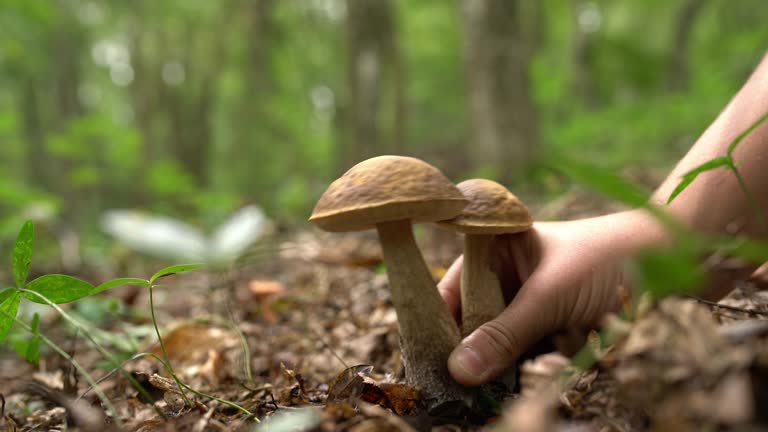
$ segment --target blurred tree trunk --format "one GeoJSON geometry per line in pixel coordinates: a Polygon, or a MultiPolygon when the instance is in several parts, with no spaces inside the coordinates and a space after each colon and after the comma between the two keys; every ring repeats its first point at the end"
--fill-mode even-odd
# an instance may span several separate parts
{"type": "Polygon", "coordinates": [[[408,150],[407,139],[407,72],[405,56],[399,42],[398,33],[395,22],[391,33],[390,44],[390,54],[393,71],[392,82],[394,89],[394,112],[392,141],[393,143],[392,152],[395,154],[403,154],[408,150]]]}
{"type": "Polygon", "coordinates": [[[85,51],[85,42],[81,26],[76,17],[72,15],[65,5],[60,2],[58,4],[61,20],[53,33],[54,39],[51,43],[52,50],[51,55],[57,70],[54,75],[55,95],[57,103],[57,115],[60,127],[70,120],[83,114],[83,109],[78,96],[78,91],[81,81],[80,54],[85,51]]]}
{"type": "Polygon", "coordinates": [[[687,89],[689,81],[688,57],[691,34],[696,20],[700,13],[705,2],[704,0],[684,0],[676,16],[672,48],[667,69],[667,88],[672,91],[683,91],[687,89]]]}
{"type": "Polygon", "coordinates": [[[570,4],[572,15],[572,65],[573,69],[572,84],[572,88],[573,94],[579,98],[586,108],[590,109],[594,109],[598,107],[597,87],[592,71],[593,53],[593,45],[592,30],[584,26],[580,21],[580,15],[586,12],[584,8],[588,7],[584,0],[571,0],[570,4]]]}
{"type": "Polygon", "coordinates": [[[49,192],[48,161],[44,138],[46,132],[42,122],[39,103],[38,84],[31,74],[23,78],[19,101],[19,110],[21,114],[23,131],[26,145],[25,152],[25,169],[27,181],[31,184],[49,192]]]}
{"type": "Polygon", "coordinates": [[[491,168],[495,176],[506,182],[518,177],[533,158],[538,139],[536,110],[530,95],[530,83],[528,69],[533,47],[530,35],[526,33],[524,24],[528,18],[524,13],[534,9],[521,6],[522,1],[510,0],[459,0],[465,33],[464,47],[468,81],[469,100],[472,125],[471,145],[468,150],[475,168],[491,168]]]}
{"type": "Polygon", "coordinates": [[[344,110],[348,133],[346,148],[340,158],[344,167],[383,152],[394,152],[401,153],[406,151],[406,97],[405,64],[402,51],[397,40],[395,9],[392,0],[347,0],[347,81],[350,100],[344,110]],[[384,130],[381,120],[381,103],[385,98],[386,78],[390,78],[392,93],[392,122],[390,130],[384,130]],[[382,144],[391,139],[391,145],[382,144]]]}
{"type": "MultiPolygon", "coordinates": [[[[65,131],[73,121],[85,113],[78,96],[78,91],[81,85],[81,74],[80,56],[87,51],[84,30],[80,21],[66,2],[59,0],[56,5],[59,18],[52,34],[53,39],[50,43],[50,57],[55,68],[52,80],[53,89],[51,99],[54,107],[51,118],[57,131],[65,131]]],[[[66,221],[82,228],[86,227],[89,222],[86,215],[99,208],[103,198],[108,194],[107,182],[103,181],[89,186],[75,186],[68,180],[69,172],[79,166],[90,163],[100,174],[104,165],[103,146],[86,143],[78,143],[83,146],[89,146],[89,162],[61,158],[56,158],[53,154],[48,163],[58,168],[58,176],[65,176],[63,181],[54,182],[49,186],[67,203],[62,208],[62,215],[66,221]]]]}
{"type": "Polygon", "coordinates": [[[258,154],[258,142],[266,136],[261,132],[270,128],[267,102],[274,84],[270,71],[270,49],[275,43],[277,28],[274,18],[275,0],[257,0],[248,2],[238,2],[243,17],[247,44],[244,61],[241,66],[244,94],[240,100],[238,112],[233,116],[234,133],[228,159],[233,165],[234,182],[240,192],[260,201],[264,198],[259,195],[261,188],[253,188],[254,182],[258,183],[260,179],[253,179],[253,168],[265,162],[263,155],[258,154]]]}
{"type": "Polygon", "coordinates": [[[132,190],[139,205],[146,206],[152,201],[151,193],[148,189],[147,179],[157,156],[158,139],[153,132],[155,122],[159,119],[155,110],[159,104],[160,86],[159,80],[160,74],[158,68],[149,61],[146,51],[147,33],[144,27],[145,1],[137,1],[132,4],[131,24],[128,38],[131,54],[131,65],[134,71],[135,77],[130,94],[131,102],[137,125],[141,138],[140,160],[138,170],[138,178],[141,179],[132,190]]]}
{"type": "MultiPolygon", "coordinates": [[[[183,25],[182,34],[193,34],[197,36],[184,47],[179,60],[187,72],[184,82],[180,84],[163,83],[163,101],[170,116],[171,153],[193,179],[198,187],[203,188],[210,186],[211,159],[213,145],[212,118],[212,110],[216,97],[216,79],[220,76],[221,62],[216,59],[225,51],[224,43],[226,39],[223,35],[213,38],[195,31],[196,23],[186,21],[183,25]]],[[[223,14],[214,20],[213,28],[226,29],[230,14],[223,14]]]]}

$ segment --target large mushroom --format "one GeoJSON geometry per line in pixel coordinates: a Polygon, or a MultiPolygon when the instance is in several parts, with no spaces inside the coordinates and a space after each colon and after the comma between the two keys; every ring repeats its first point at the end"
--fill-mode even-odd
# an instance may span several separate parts
{"type": "Polygon", "coordinates": [[[465,234],[464,259],[461,281],[462,335],[467,336],[484,323],[497,317],[506,307],[499,281],[492,268],[491,257],[491,248],[495,235],[522,232],[532,227],[532,217],[524,204],[503,186],[493,181],[484,179],[471,179],[458,184],[457,187],[469,201],[461,214],[451,220],[441,221],[439,225],[465,234]]]}
{"type": "Polygon", "coordinates": [[[319,200],[309,220],[324,230],[335,232],[356,231],[374,228],[378,231],[389,281],[392,301],[397,313],[407,382],[428,394],[433,407],[445,402],[456,400],[470,401],[471,393],[451,379],[447,369],[447,359],[460,340],[459,331],[446,305],[442,299],[414,239],[411,224],[436,221],[453,218],[466,206],[467,201],[456,187],[436,168],[418,159],[399,156],[380,156],[360,162],[331,184],[319,200]]]}

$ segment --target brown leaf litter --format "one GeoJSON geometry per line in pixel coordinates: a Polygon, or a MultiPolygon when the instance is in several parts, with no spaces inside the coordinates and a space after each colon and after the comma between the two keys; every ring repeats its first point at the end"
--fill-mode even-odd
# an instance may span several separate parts
{"type": "MultiPolygon", "coordinates": [[[[343,236],[303,232],[283,247],[279,258],[242,271],[211,293],[212,279],[191,274],[156,292],[158,320],[164,337],[165,349],[177,375],[194,389],[233,402],[253,413],[252,417],[227,404],[182,390],[158,362],[147,357],[128,362],[126,368],[152,399],[147,401],[119,372],[108,375],[97,352],[80,337],[67,332],[54,315],[47,315],[41,330],[61,344],[98,379],[128,431],[281,430],[342,431],[436,430],[611,431],[763,430],[768,427],[768,325],[759,311],[768,311],[768,295],[761,284],[742,287],[721,303],[730,309],[686,299],[667,299],[645,311],[634,323],[613,316],[600,336],[590,336],[590,351],[599,360],[587,370],[578,370],[567,357],[551,352],[521,364],[520,395],[504,400],[500,415],[474,424],[465,418],[434,418],[423,413],[422,392],[402,384],[402,365],[399,354],[396,317],[389,299],[386,276],[381,272],[378,244],[370,234],[343,236]]],[[[4,409],[0,418],[0,430],[89,430],[89,409],[102,414],[108,431],[115,422],[81,378],[74,380],[69,364],[47,351],[35,369],[11,357],[0,358],[4,409]],[[46,391],[31,390],[22,379],[33,380],[46,391]]],[[[426,230],[417,236],[429,266],[438,277],[460,250],[458,238],[426,230]]],[[[135,299],[134,321],[148,330],[142,348],[163,357],[147,318],[146,292],[140,292],[135,299]]],[[[121,335],[120,320],[102,329],[121,335]]]]}

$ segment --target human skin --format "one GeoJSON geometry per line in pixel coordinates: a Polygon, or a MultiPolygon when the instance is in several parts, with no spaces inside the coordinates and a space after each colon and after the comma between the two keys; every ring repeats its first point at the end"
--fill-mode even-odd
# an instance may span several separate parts
{"type": "MultiPolygon", "coordinates": [[[[454,379],[463,385],[476,386],[491,380],[516,361],[518,357],[540,339],[561,330],[596,327],[606,313],[615,311],[619,308],[618,287],[624,279],[624,262],[647,248],[663,246],[672,238],[660,222],[644,210],[638,209],[575,221],[535,223],[532,229],[523,233],[499,236],[495,245],[498,273],[505,291],[516,292],[514,299],[498,317],[486,323],[462,340],[448,360],[448,368],[454,379]]],[[[706,161],[726,154],[729,144],[768,110],[768,54],[746,83],[672,171],[651,198],[651,202],[664,207],[669,214],[693,231],[709,234],[740,234],[762,239],[768,236],[732,172],[721,168],[703,173],[669,205],[664,204],[685,173],[706,161]]],[[[747,187],[755,197],[764,213],[768,215],[768,121],[756,129],[740,143],[733,156],[747,187]]],[[[456,317],[460,308],[460,280],[462,260],[459,256],[439,284],[440,293],[456,317]]],[[[711,274],[710,286],[730,286],[727,281],[748,277],[757,266],[747,265],[734,271],[711,274]]],[[[709,297],[718,298],[726,292],[711,291],[709,297]]]]}

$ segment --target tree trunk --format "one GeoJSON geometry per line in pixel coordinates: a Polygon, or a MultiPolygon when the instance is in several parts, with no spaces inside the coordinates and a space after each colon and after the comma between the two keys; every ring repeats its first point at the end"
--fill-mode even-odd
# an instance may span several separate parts
{"type": "Polygon", "coordinates": [[[704,0],[685,0],[679,10],[675,22],[675,26],[671,52],[667,69],[667,88],[672,91],[683,91],[687,89],[689,81],[688,54],[691,34],[696,20],[705,2],[704,0]]]}
{"type": "Polygon", "coordinates": [[[277,29],[274,18],[275,0],[257,0],[238,4],[242,9],[240,13],[244,16],[247,39],[246,61],[242,65],[242,77],[244,88],[244,94],[239,105],[238,111],[233,117],[233,140],[228,150],[232,168],[233,181],[240,193],[249,194],[258,201],[268,198],[269,193],[260,192],[261,188],[252,186],[260,180],[253,178],[253,169],[271,162],[258,153],[258,148],[253,144],[265,138],[264,133],[270,128],[267,104],[258,102],[268,100],[274,83],[270,74],[270,49],[275,44],[277,29]]]}
{"type": "Polygon", "coordinates": [[[395,24],[395,12],[392,0],[347,0],[347,77],[349,96],[347,105],[344,109],[348,132],[346,147],[340,156],[344,166],[349,166],[359,161],[384,152],[405,152],[406,128],[405,62],[397,39],[395,24]],[[392,121],[390,128],[384,128],[381,121],[381,103],[387,83],[386,78],[390,78],[393,92],[392,121]],[[382,143],[390,141],[388,145],[382,143]]]}
{"type": "Polygon", "coordinates": [[[520,2],[512,0],[460,0],[465,33],[464,47],[468,82],[470,112],[472,125],[470,157],[475,168],[490,168],[493,175],[506,183],[523,174],[525,168],[533,158],[537,142],[536,111],[531,97],[528,69],[531,52],[530,39],[522,29],[521,23],[525,18],[521,16],[520,2]]]}
{"type": "Polygon", "coordinates": [[[135,114],[136,124],[141,137],[140,163],[138,169],[138,181],[135,188],[133,188],[134,198],[139,205],[146,206],[152,202],[151,192],[147,186],[147,180],[158,153],[157,148],[160,141],[153,132],[157,114],[155,110],[159,103],[160,88],[158,82],[160,71],[149,62],[145,47],[148,32],[144,26],[145,2],[138,1],[133,4],[132,13],[133,20],[129,36],[131,56],[131,65],[135,73],[135,77],[130,94],[133,111],[135,114]]]}
{"type": "Polygon", "coordinates": [[[67,121],[79,116],[84,112],[78,97],[78,89],[81,79],[80,67],[79,63],[80,59],[79,55],[85,51],[83,38],[76,18],[68,15],[64,5],[60,5],[60,11],[65,17],[54,33],[54,40],[50,43],[53,49],[51,53],[56,66],[55,81],[55,95],[57,103],[57,117],[61,126],[65,125],[67,121]]]}
{"type": "Polygon", "coordinates": [[[23,82],[23,87],[19,100],[23,131],[26,144],[25,153],[25,168],[27,181],[31,184],[50,192],[48,188],[50,183],[48,173],[47,155],[44,142],[45,130],[40,117],[39,102],[36,81],[31,77],[26,77],[23,82]]]}
{"type": "Polygon", "coordinates": [[[584,0],[571,0],[572,20],[572,66],[573,70],[572,81],[572,91],[584,105],[589,109],[595,109],[598,105],[597,86],[594,80],[594,76],[592,72],[593,40],[591,31],[580,24],[579,19],[580,14],[584,13],[585,4],[584,0]]]}

